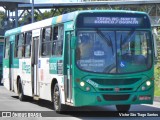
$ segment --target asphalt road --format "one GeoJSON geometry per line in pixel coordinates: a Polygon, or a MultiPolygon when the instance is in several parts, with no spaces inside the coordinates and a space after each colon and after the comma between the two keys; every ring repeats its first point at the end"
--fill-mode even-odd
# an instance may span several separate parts
{"type": "Polygon", "coordinates": [[[44,100],[35,101],[30,98],[27,101],[23,102],[19,101],[17,94],[16,94],[13,92],[6,90],[7,89],[3,87],[5,86],[0,85],[0,116],[4,116],[0,118],[6,119],[10,120],[12,118],[6,117],[11,115],[15,120],[23,118],[23,119],[27,119],[23,117],[29,117],[30,117],[35,120],[39,120],[43,119],[38,117],[47,117],[44,119],[63,119],[67,117],[67,119],[71,120],[74,119],[97,119],[97,117],[100,119],[112,118],[113,119],[126,119],[127,116],[127,119],[145,119],[159,119],[160,117],[160,102],[156,102],[156,100],[153,105],[132,105],[131,109],[130,110],[131,112],[126,114],[120,113],[120,114],[116,112],[116,110],[115,106],[111,106],[91,107],[82,107],[74,108],[70,107],[68,108],[70,111],[63,114],[57,114],[52,108],[52,103],[48,101],[44,100]],[[115,113],[116,117],[113,117],[115,113]]]}

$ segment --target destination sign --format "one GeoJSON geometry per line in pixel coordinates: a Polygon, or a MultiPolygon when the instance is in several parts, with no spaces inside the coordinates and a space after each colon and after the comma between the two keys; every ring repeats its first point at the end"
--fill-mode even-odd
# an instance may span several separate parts
{"type": "Polygon", "coordinates": [[[134,26],[142,26],[143,22],[143,18],[139,17],[84,17],[83,20],[83,22],[85,26],[90,25],[88,26],[93,25],[105,25],[110,26],[114,25],[121,26],[129,26],[127,25],[134,26]]]}

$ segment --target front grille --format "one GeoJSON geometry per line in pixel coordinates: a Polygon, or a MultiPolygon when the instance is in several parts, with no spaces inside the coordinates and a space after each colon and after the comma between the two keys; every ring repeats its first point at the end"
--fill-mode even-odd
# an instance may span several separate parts
{"type": "Polygon", "coordinates": [[[124,94],[126,95],[103,95],[103,98],[107,101],[115,101],[128,100],[130,96],[129,94],[124,94]]]}
{"type": "Polygon", "coordinates": [[[135,83],[139,81],[140,80],[142,79],[140,78],[130,78],[126,79],[128,78],[124,79],[96,79],[92,78],[91,80],[101,85],[130,85],[135,83]]]}
{"type": "MultiPolygon", "coordinates": [[[[99,88],[100,91],[105,91],[112,92],[116,90],[113,88],[99,88]]],[[[131,88],[119,88],[119,92],[130,91],[134,90],[131,88]]]]}
{"type": "Polygon", "coordinates": [[[114,89],[112,88],[99,88],[100,91],[114,91],[114,89]]]}
{"type": "Polygon", "coordinates": [[[120,91],[128,91],[132,90],[132,88],[120,88],[120,91]]]}

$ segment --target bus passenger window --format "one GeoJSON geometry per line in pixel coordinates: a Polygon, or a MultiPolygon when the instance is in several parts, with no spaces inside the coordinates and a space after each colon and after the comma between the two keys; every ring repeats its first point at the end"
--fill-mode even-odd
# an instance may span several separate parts
{"type": "Polygon", "coordinates": [[[55,40],[53,41],[58,40],[58,27],[56,27],[58,26],[54,27],[53,36],[53,40],[55,40]]]}
{"type": "Polygon", "coordinates": [[[42,49],[42,54],[40,55],[45,56],[47,55],[46,50],[47,52],[46,47],[46,46],[43,42],[42,46],[41,51],[42,49]]]}
{"type": "Polygon", "coordinates": [[[33,33],[29,32],[25,34],[25,57],[30,57],[31,55],[31,44],[32,34],[33,33]]]}
{"type": "Polygon", "coordinates": [[[63,43],[64,31],[64,27],[65,26],[62,25],[54,27],[53,36],[53,41],[52,50],[52,54],[55,56],[61,56],[62,55],[63,47],[63,43]]]}
{"type": "Polygon", "coordinates": [[[17,37],[16,35],[15,44],[14,55],[15,59],[18,55],[17,56],[18,51],[18,47],[16,46],[18,46],[17,42],[18,44],[17,40],[18,42],[17,37]]]}
{"type": "Polygon", "coordinates": [[[42,54],[40,55],[45,56],[50,56],[51,54],[51,49],[52,45],[49,41],[48,43],[44,43],[43,42],[42,47],[41,51],[42,49],[42,54]]]}
{"type": "Polygon", "coordinates": [[[42,32],[43,33],[42,36],[41,50],[41,55],[44,56],[50,56],[52,51],[51,52],[52,42],[51,44],[52,36],[52,28],[50,27],[46,28],[44,28],[42,32]]]}
{"type": "Polygon", "coordinates": [[[15,57],[20,58],[22,58],[24,55],[24,34],[20,34],[16,36],[16,40],[15,51],[15,57]]]}

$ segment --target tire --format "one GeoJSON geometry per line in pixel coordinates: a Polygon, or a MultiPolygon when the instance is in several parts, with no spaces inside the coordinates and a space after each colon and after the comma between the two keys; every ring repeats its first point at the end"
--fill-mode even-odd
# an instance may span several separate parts
{"type": "Polygon", "coordinates": [[[128,112],[131,106],[132,105],[116,105],[116,107],[117,111],[124,112],[128,112]]]}
{"type": "Polygon", "coordinates": [[[26,97],[23,93],[23,90],[22,85],[19,79],[18,86],[18,96],[20,101],[25,101],[26,97]]]}
{"type": "Polygon", "coordinates": [[[63,113],[65,109],[65,105],[61,104],[60,92],[59,87],[57,82],[54,86],[54,88],[52,92],[52,96],[53,106],[54,110],[58,113],[63,113]]]}

